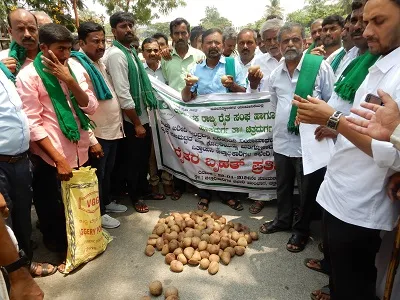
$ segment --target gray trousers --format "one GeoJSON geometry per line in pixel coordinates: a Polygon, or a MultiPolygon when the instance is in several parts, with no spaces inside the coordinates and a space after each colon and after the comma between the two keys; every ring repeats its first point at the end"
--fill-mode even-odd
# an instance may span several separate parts
{"type": "Polygon", "coordinates": [[[275,224],[280,227],[289,229],[292,228],[294,233],[309,236],[309,227],[312,217],[313,210],[315,206],[316,197],[320,186],[323,181],[326,169],[325,167],[305,176],[303,172],[302,157],[288,157],[278,153],[274,153],[275,164],[276,166],[277,190],[277,215],[275,219],[275,224]],[[293,195],[295,180],[297,177],[297,180],[300,197],[299,216],[293,224],[293,209],[294,199],[293,195]]]}

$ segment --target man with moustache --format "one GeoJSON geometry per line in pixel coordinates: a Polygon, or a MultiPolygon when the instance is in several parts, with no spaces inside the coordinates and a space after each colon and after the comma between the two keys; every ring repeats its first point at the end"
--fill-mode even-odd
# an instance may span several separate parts
{"type": "MultiPolygon", "coordinates": [[[[294,104],[298,106],[298,118],[300,122],[323,125],[327,124],[339,132],[335,149],[327,168],[327,174],[318,194],[317,201],[324,209],[324,240],[329,246],[329,252],[332,271],[330,277],[330,285],[331,299],[358,299],[375,300],[377,271],[375,265],[376,255],[381,245],[381,231],[391,231],[396,226],[400,209],[400,203],[389,199],[386,188],[389,177],[400,170],[399,163],[400,152],[394,148],[391,143],[378,141],[354,131],[345,117],[324,102],[311,97],[306,100],[296,97],[294,104]]],[[[368,68],[368,74],[355,92],[353,108],[359,108],[365,101],[367,94],[376,95],[383,98],[388,94],[394,99],[400,99],[400,64],[398,58],[400,54],[400,30],[398,23],[400,16],[400,2],[389,0],[368,0],[364,6],[363,17],[365,28],[363,35],[366,39],[370,53],[379,57],[373,66],[368,68]]],[[[346,76],[345,81],[352,79],[346,76]]]]}
{"type": "Polygon", "coordinates": [[[333,15],[325,18],[323,22],[323,31],[322,29],[321,37],[324,48],[323,56],[332,67],[335,72],[337,70],[338,64],[332,65],[333,60],[338,56],[338,61],[340,61],[346,53],[342,46],[341,36],[344,26],[344,18],[338,15],[333,15]]]}
{"type": "Polygon", "coordinates": [[[276,114],[273,138],[274,158],[276,167],[277,185],[277,195],[278,211],[274,220],[263,224],[260,228],[260,232],[268,234],[292,229],[292,235],[287,244],[286,249],[291,252],[301,252],[308,242],[309,234],[309,227],[316,194],[324,176],[324,168],[304,176],[303,169],[301,142],[298,128],[295,122],[296,112],[295,108],[290,105],[295,93],[306,95],[313,94],[328,100],[332,94],[334,79],[334,75],[329,65],[319,56],[303,54],[303,48],[305,37],[304,29],[300,24],[286,23],[280,30],[278,34],[278,40],[281,52],[284,58],[276,69],[271,73],[267,87],[271,94],[271,101],[276,107],[276,114]],[[300,198],[299,217],[293,222],[293,196],[295,177],[298,183],[300,198]]]}
{"type": "Polygon", "coordinates": [[[234,58],[241,67],[244,74],[247,74],[250,67],[254,65],[255,57],[255,52],[257,45],[257,35],[255,31],[249,28],[243,28],[239,33],[237,37],[237,44],[239,56],[234,58]]]}
{"type": "MultiPolygon", "coordinates": [[[[182,99],[186,102],[195,99],[197,95],[202,95],[214,93],[241,92],[245,92],[245,75],[239,65],[234,59],[235,77],[229,78],[223,85],[221,82],[221,76],[226,75],[226,68],[227,58],[222,55],[223,48],[222,33],[219,29],[213,28],[204,32],[202,38],[202,49],[207,58],[199,64],[197,64],[186,78],[186,85],[182,91],[182,99]],[[188,79],[193,76],[199,77],[198,82],[194,84],[188,79]]],[[[223,203],[236,210],[244,210],[239,200],[234,199],[234,194],[229,192],[218,192],[219,196],[223,203]]],[[[198,193],[200,200],[197,209],[207,211],[211,200],[212,194],[211,190],[200,189],[198,193]]]]}
{"type": "MultiPolygon", "coordinates": [[[[282,56],[277,39],[278,31],[283,25],[283,20],[276,18],[267,20],[262,26],[260,31],[262,39],[267,51],[265,54],[255,58],[254,65],[258,65],[262,74],[262,78],[257,74],[249,74],[248,77],[249,85],[246,92],[256,92],[263,89],[263,86],[268,85],[269,76],[274,69],[278,66],[282,56]]],[[[270,193],[250,193],[248,198],[254,201],[249,208],[249,212],[253,214],[259,213],[264,207],[267,201],[273,200],[276,196],[270,193]]]]}
{"type": "Polygon", "coordinates": [[[7,19],[9,27],[8,31],[12,38],[12,42],[9,49],[4,50],[0,52],[0,61],[9,69],[12,74],[16,76],[20,70],[31,63],[39,52],[38,41],[38,27],[36,17],[30,12],[22,8],[18,8],[8,14],[7,19]]]}
{"type": "Polygon", "coordinates": [[[99,190],[101,221],[103,227],[109,229],[115,228],[120,226],[120,222],[106,213],[119,213],[127,211],[127,207],[111,201],[110,188],[111,173],[113,169],[119,140],[124,137],[123,126],[123,120],[120,106],[109,76],[106,71],[104,63],[101,60],[105,52],[105,32],[102,26],[93,22],[82,22],[78,29],[78,35],[80,47],[79,52],[72,51],[71,55],[75,60],[81,64],[86,71],[85,75],[91,90],[96,96],[99,105],[96,111],[91,117],[96,126],[91,137],[90,160],[91,166],[95,168],[99,183],[99,190]]]}
{"type": "Polygon", "coordinates": [[[237,34],[235,29],[231,27],[226,27],[223,31],[223,51],[222,55],[226,57],[237,57],[238,54],[236,50],[237,40],[237,34]]]}
{"type": "Polygon", "coordinates": [[[150,210],[143,199],[149,194],[147,178],[151,145],[151,135],[147,108],[152,109],[156,107],[157,103],[150,81],[141,61],[140,60],[135,49],[130,46],[135,37],[135,31],[134,27],[135,21],[132,13],[124,12],[116,12],[110,18],[110,23],[114,37],[113,46],[109,51],[106,63],[107,70],[111,77],[113,85],[123,112],[124,122],[124,131],[127,137],[122,154],[123,158],[122,162],[124,167],[127,184],[128,194],[136,211],[140,213],[146,213],[150,210]]]}
{"type": "Polygon", "coordinates": [[[73,38],[69,30],[62,25],[50,23],[42,26],[39,31],[40,52],[32,63],[21,70],[17,78],[17,90],[23,103],[23,108],[29,120],[31,142],[30,149],[34,166],[33,173],[33,198],[39,220],[45,246],[52,251],[65,253],[67,249],[66,224],[64,209],[61,193],[60,181],[68,181],[73,175],[72,170],[85,164],[88,160],[89,138],[88,130],[92,127],[92,123],[86,114],[93,114],[98,106],[98,102],[88,86],[82,66],[73,60],[67,61],[70,56],[73,38]]]}
{"type": "Polygon", "coordinates": [[[318,54],[322,45],[321,35],[322,31],[322,25],[323,19],[318,19],[314,21],[313,21],[311,25],[310,26],[311,37],[313,41],[313,42],[310,46],[307,51],[307,54],[318,54]],[[315,53],[312,52],[314,51],[315,53]]]}

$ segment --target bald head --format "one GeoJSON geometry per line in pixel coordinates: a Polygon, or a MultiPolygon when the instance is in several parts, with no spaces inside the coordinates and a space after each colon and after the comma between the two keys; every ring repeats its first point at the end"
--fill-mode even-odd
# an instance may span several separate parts
{"type": "Polygon", "coordinates": [[[7,18],[9,26],[9,32],[15,42],[29,51],[33,51],[38,49],[38,30],[36,18],[32,13],[22,8],[19,8],[11,12],[10,12],[7,18]]]}
{"type": "Polygon", "coordinates": [[[43,11],[33,11],[32,14],[34,14],[37,20],[37,23],[39,28],[44,25],[46,24],[53,23],[53,21],[48,14],[47,14],[43,11]]]}

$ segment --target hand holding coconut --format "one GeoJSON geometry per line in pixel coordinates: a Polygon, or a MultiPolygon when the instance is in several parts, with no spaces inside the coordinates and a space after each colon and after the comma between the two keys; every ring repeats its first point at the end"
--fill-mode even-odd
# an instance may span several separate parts
{"type": "Polygon", "coordinates": [[[263,74],[260,68],[260,66],[256,65],[255,66],[251,66],[248,70],[248,79],[250,83],[250,88],[254,90],[255,89],[257,89],[260,83],[262,78],[263,78],[263,74]]]}
{"type": "Polygon", "coordinates": [[[186,87],[191,87],[199,81],[199,78],[193,75],[189,74],[188,73],[184,79],[186,83],[186,87]]]}

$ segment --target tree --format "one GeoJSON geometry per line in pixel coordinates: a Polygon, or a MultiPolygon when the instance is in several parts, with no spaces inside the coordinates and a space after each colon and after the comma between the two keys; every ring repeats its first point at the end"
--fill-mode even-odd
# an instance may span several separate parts
{"type": "Polygon", "coordinates": [[[152,24],[148,25],[145,29],[141,30],[138,30],[138,34],[141,39],[144,39],[151,36],[156,33],[162,33],[166,35],[167,37],[170,35],[169,22],[159,22],[152,24]]]}
{"type": "Polygon", "coordinates": [[[350,14],[351,12],[351,8],[353,0],[339,0],[340,7],[343,9],[346,14],[350,14]]]}
{"type": "Polygon", "coordinates": [[[337,14],[337,15],[346,16],[346,13],[342,7],[340,3],[335,3],[331,4],[326,0],[308,0],[306,6],[299,10],[293,12],[287,15],[287,20],[291,22],[296,22],[301,24],[305,27],[308,28],[314,20],[327,17],[327,16],[337,14]]]}
{"type": "Polygon", "coordinates": [[[185,6],[186,4],[184,0],[98,0],[101,4],[105,6],[109,15],[121,10],[133,13],[137,24],[142,25],[148,25],[153,20],[159,18],[159,14],[154,12],[154,10],[158,10],[158,12],[164,15],[168,14],[172,10],[180,6],[185,6]]]}
{"type": "Polygon", "coordinates": [[[283,18],[283,9],[280,5],[280,0],[270,0],[270,5],[266,5],[266,16],[273,15],[278,16],[282,18],[283,18]]]}
{"type": "Polygon", "coordinates": [[[205,17],[200,20],[200,25],[204,27],[205,29],[216,28],[223,29],[227,27],[232,27],[232,22],[228,19],[224,17],[221,16],[216,7],[213,7],[207,6],[205,10],[205,17]]]}

